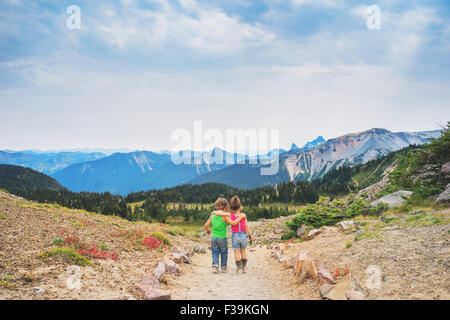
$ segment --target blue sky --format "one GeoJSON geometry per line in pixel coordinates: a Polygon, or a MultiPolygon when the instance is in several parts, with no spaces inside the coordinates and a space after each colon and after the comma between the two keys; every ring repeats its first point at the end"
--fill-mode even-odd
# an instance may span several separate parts
{"type": "Polygon", "coordinates": [[[413,131],[435,129],[450,119],[450,3],[446,1],[409,1],[391,0],[375,1],[315,0],[221,0],[61,1],[4,0],[0,4],[0,149],[100,147],[161,150],[171,148],[170,134],[177,128],[192,129],[193,120],[202,120],[204,128],[239,128],[280,129],[281,147],[288,148],[293,141],[299,145],[320,135],[328,138],[380,126],[395,131],[413,131]],[[377,4],[381,10],[381,30],[369,30],[366,26],[366,7],[377,4]],[[81,10],[81,30],[69,30],[66,26],[68,5],[78,5],[81,10]]]}

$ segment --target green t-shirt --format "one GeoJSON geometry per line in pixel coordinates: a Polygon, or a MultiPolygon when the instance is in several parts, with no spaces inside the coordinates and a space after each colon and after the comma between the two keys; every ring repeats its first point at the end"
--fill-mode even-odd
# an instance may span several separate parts
{"type": "Polygon", "coordinates": [[[224,239],[222,238],[227,238],[227,223],[223,221],[222,217],[220,216],[212,215],[211,223],[212,225],[212,230],[211,235],[213,238],[224,239]]]}

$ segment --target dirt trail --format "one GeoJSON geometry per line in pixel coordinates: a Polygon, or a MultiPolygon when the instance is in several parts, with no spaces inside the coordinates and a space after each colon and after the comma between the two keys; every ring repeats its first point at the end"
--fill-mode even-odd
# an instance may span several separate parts
{"type": "Polygon", "coordinates": [[[192,265],[184,267],[183,274],[175,279],[173,284],[171,284],[172,299],[183,299],[202,300],[206,299],[219,300],[229,300],[234,299],[241,300],[276,299],[274,300],[289,299],[312,299],[319,298],[314,287],[314,283],[304,286],[304,290],[300,291],[297,283],[291,272],[285,269],[273,259],[270,258],[270,250],[260,247],[249,249],[248,256],[248,271],[244,274],[240,273],[236,275],[236,268],[232,251],[229,247],[228,268],[228,272],[215,274],[211,270],[211,252],[208,250],[206,254],[199,254],[194,256],[192,265]]]}

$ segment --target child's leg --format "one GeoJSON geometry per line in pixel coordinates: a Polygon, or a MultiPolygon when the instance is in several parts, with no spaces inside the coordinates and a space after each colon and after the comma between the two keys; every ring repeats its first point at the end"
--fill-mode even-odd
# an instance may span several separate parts
{"type": "Polygon", "coordinates": [[[239,250],[232,250],[234,251],[235,261],[240,261],[241,259],[241,251],[239,250]]]}
{"type": "Polygon", "coordinates": [[[211,238],[211,242],[212,260],[212,267],[218,267],[219,265],[219,252],[220,252],[217,240],[219,240],[215,238],[211,238]]]}
{"type": "Polygon", "coordinates": [[[243,233],[242,238],[240,253],[242,262],[242,270],[245,274],[246,270],[247,258],[246,252],[247,244],[247,235],[243,233]]]}
{"type": "Polygon", "coordinates": [[[227,239],[221,239],[220,244],[220,253],[221,267],[222,269],[226,269],[227,267],[228,249],[228,244],[227,239]]]}

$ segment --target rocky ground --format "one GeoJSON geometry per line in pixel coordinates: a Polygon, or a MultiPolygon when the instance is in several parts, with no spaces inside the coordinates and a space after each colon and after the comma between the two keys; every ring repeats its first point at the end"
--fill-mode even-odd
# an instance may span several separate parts
{"type": "Polygon", "coordinates": [[[318,281],[307,274],[293,274],[298,269],[299,253],[303,251],[328,268],[336,283],[324,298],[343,299],[345,290],[354,289],[363,294],[366,299],[450,299],[449,265],[450,261],[450,209],[446,206],[416,210],[408,214],[392,210],[380,217],[358,217],[342,231],[336,226],[322,228],[293,241],[281,241],[280,237],[287,228],[284,223],[292,217],[286,217],[249,223],[256,240],[249,248],[249,273],[236,275],[231,247],[229,251],[228,274],[213,274],[211,270],[211,253],[208,249],[208,236],[182,234],[166,225],[131,222],[115,217],[100,215],[31,202],[0,193],[0,299],[151,299],[155,298],[196,299],[321,299],[318,281]],[[90,265],[80,266],[66,258],[47,256],[43,253],[62,247],[76,248],[77,244],[95,245],[105,254],[103,259],[89,258],[90,265]],[[154,231],[162,232],[172,244],[166,248],[150,249],[142,243],[143,237],[154,231]],[[68,280],[73,279],[74,267],[81,271],[81,288],[68,288],[68,280]],[[274,258],[281,248],[284,264],[274,258]]]}
{"type": "MultiPolygon", "coordinates": [[[[364,294],[366,299],[450,299],[450,278],[449,274],[450,258],[450,209],[425,209],[411,214],[398,213],[379,218],[366,218],[360,217],[354,220],[354,228],[343,232],[337,227],[325,227],[320,229],[320,233],[308,240],[296,240],[286,245],[282,254],[294,261],[300,251],[305,250],[318,260],[326,265],[334,276],[337,268],[340,272],[347,269],[351,273],[346,276],[335,277],[338,283],[348,281],[350,289],[355,288],[364,294]]],[[[311,283],[316,281],[311,278],[299,279],[299,290],[309,292],[311,288],[311,283]]],[[[266,221],[255,227],[255,232],[262,233],[264,229],[271,230],[266,221]]],[[[289,269],[289,273],[293,274],[293,270],[289,269]]],[[[273,242],[269,247],[275,247],[273,242]]]]}

